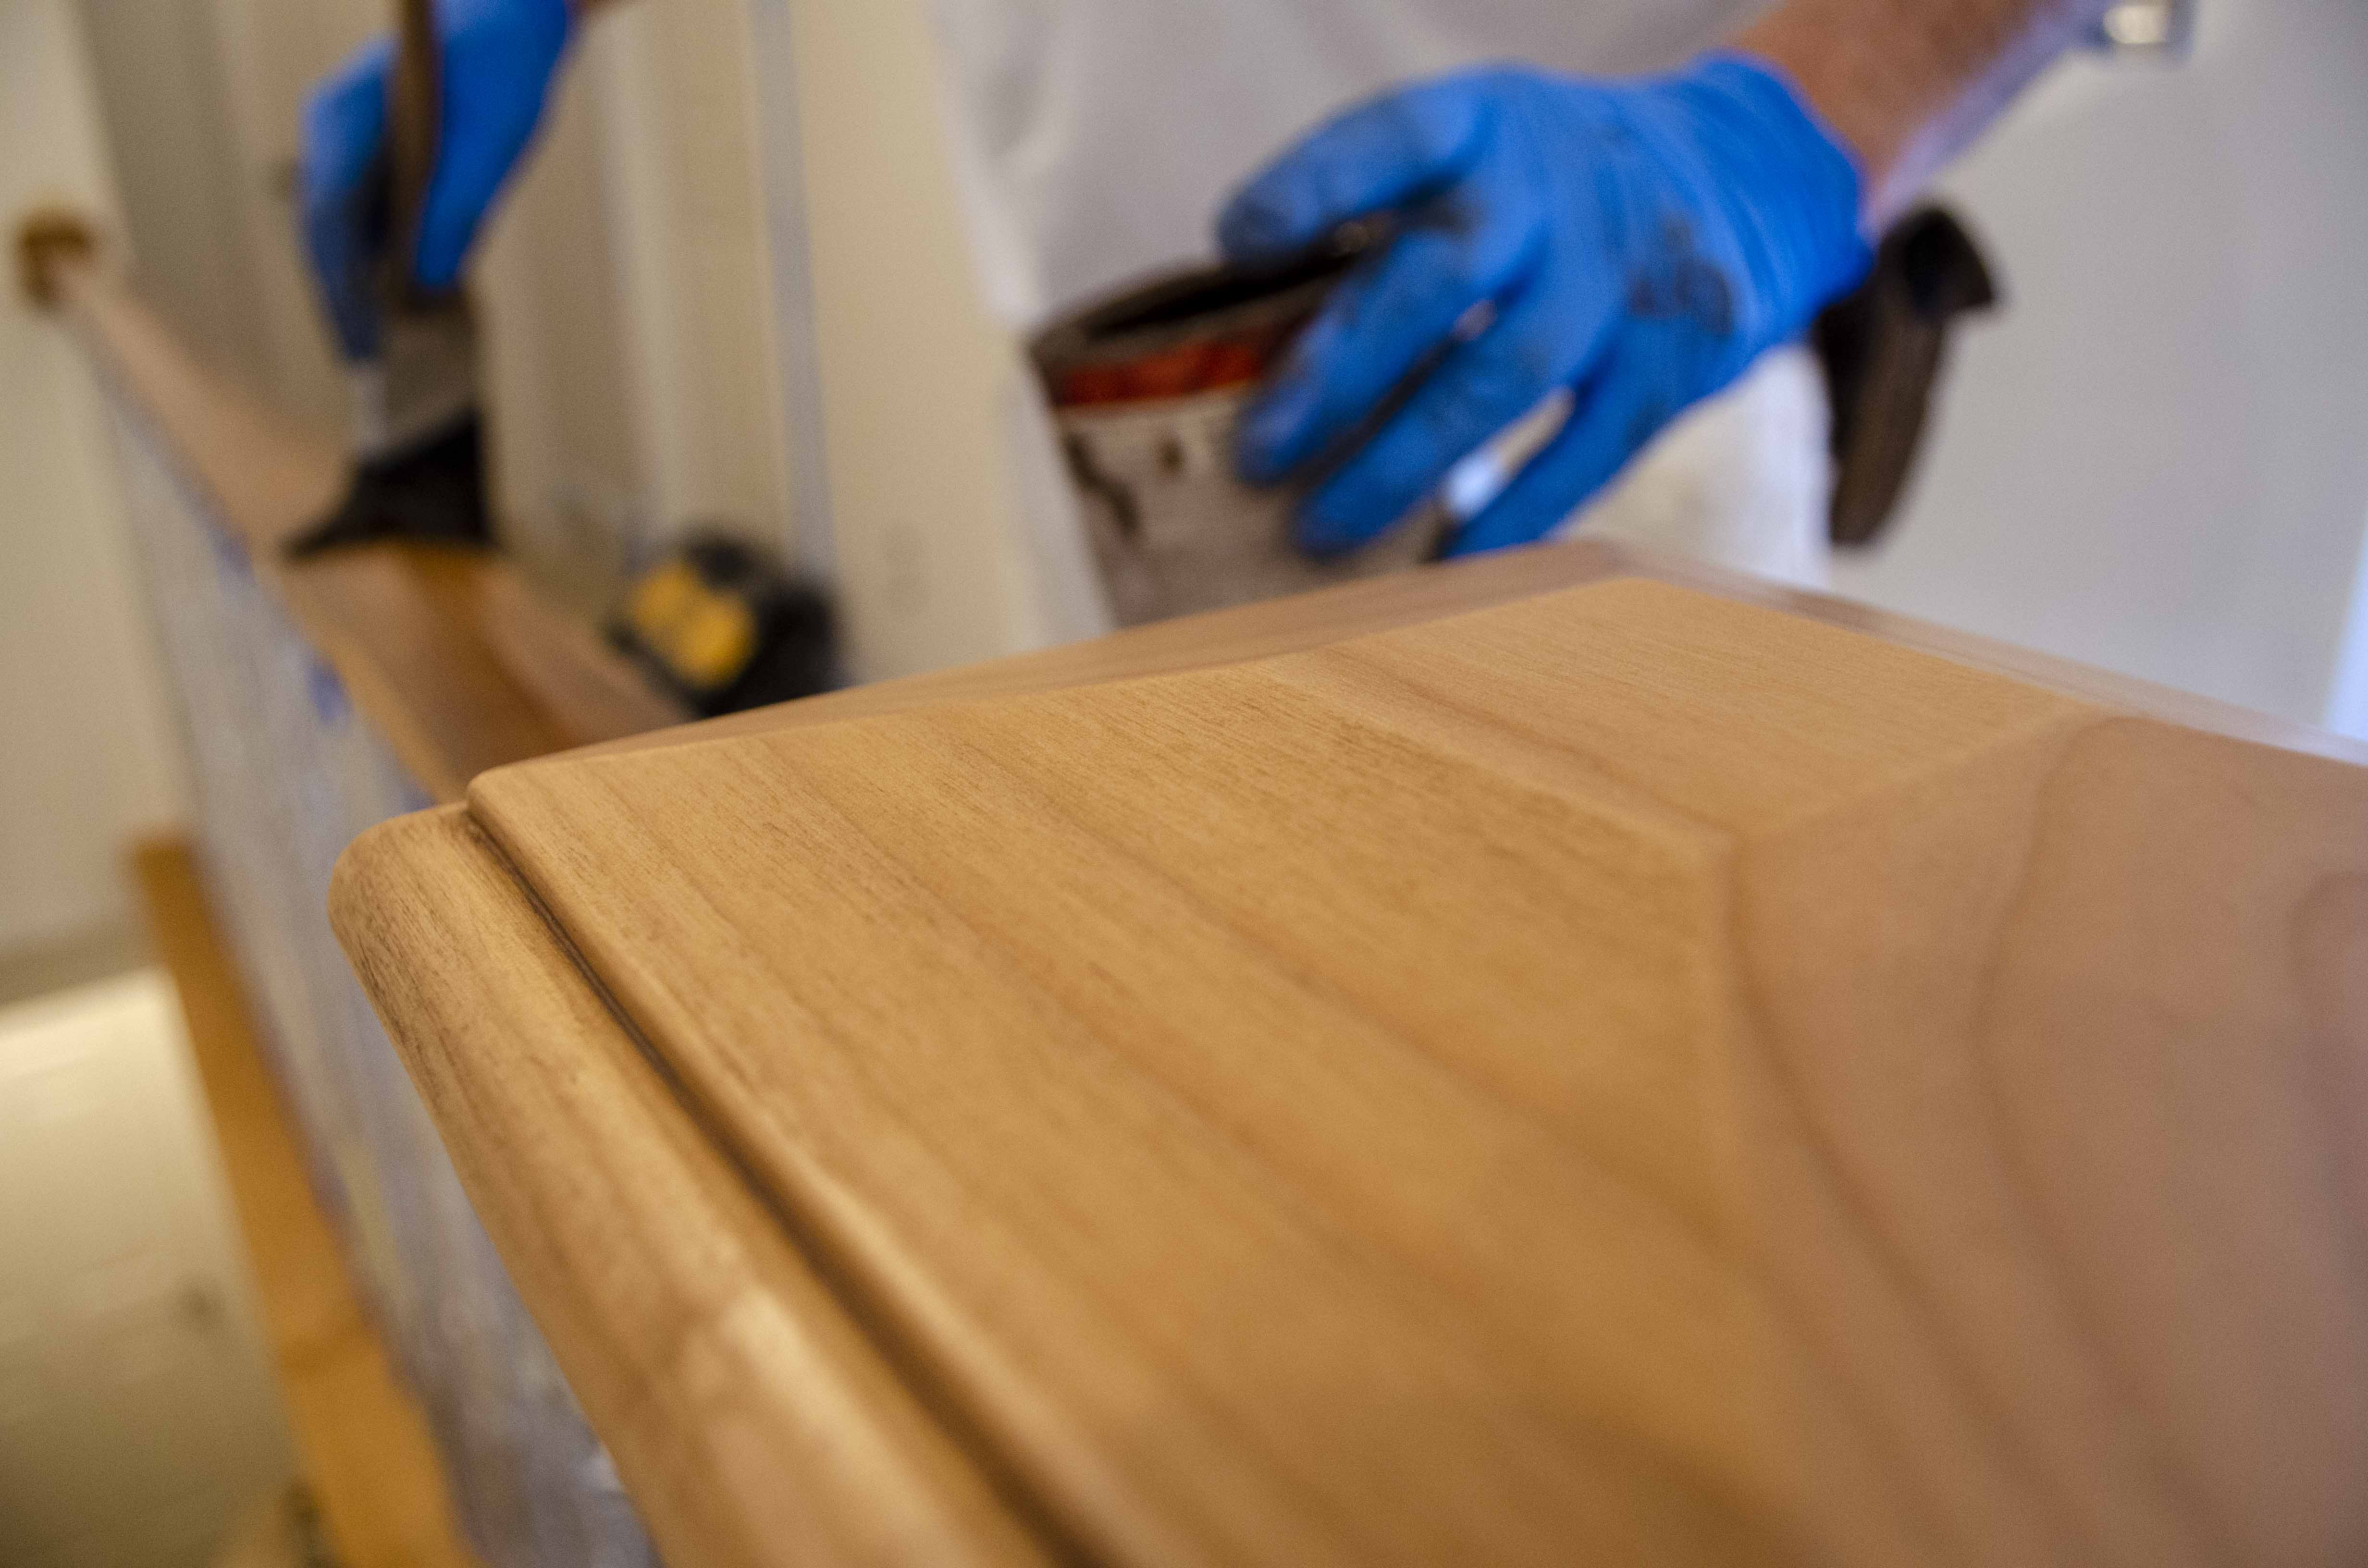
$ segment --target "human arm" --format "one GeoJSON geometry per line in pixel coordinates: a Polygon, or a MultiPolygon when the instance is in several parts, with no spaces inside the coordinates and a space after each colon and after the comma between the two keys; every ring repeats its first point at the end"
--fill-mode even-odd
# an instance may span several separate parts
{"type": "MultiPolygon", "coordinates": [[[[484,220],[529,145],[577,19],[603,0],[442,0],[434,6],[439,68],[437,154],[413,247],[412,274],[431,290],[451,287],[484,220]]],[[[394,41],[383,35],[366,44],[316,87],[305,108],[300,154],[299,191],[303,234],[333,325],[348,358],[370,358],[377,353],[379,330],[375,274],[391,236],[381,194],[394,41]]]]}
{"type": "Polygon", "coordinates": [[[1827,126],[1853,152],[1861,172],[1866,231],[1880,233],[1950,160],[1974,142],[2011,99],[2061,53],[2088,35],[2112,0],[1790,0],[1737,33],[1732,46],[1772,63],[1788,76],[1827,126]]]}
{"type": "Polygon", "coordinates": [[[1236,260],[1281,255],[1349,222],[1386,214],[1398,231],[1386,249],[1338,291],[1243,426],[1237,458],[1251,481],[1316,475],[1298,517],[1301,542],[1320,552],[1354,548],[1435,494],[1452,467],[1554,392],[1570,393],[1573,410],[1558,433],[1455,538],[1456,554],[1527,541],[1552,530],[1684,408],[1728,385],[1763,349],[1792,338],[1863,269],[1866,242],[1934,170],[2102,9],[2106,0],[1791,0],[1718,50],[1668,76],[1614,82],[1500,66],[1417,84],[1360,106],[1313,133],[1243,187],[1220,218],[1220,244],[1236,260]],[[1371,430],[1376,409],[1399,397],[1405,403],[1371,430]]]}

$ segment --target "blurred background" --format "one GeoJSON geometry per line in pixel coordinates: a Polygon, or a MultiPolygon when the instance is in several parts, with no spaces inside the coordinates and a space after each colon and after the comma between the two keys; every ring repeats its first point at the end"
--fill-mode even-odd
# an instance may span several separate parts
{"type": "MultiPolygon", "coordinates": [[[[376,753],[321,763],[346,792],[239,818],[233,781],[287,772],[286,756],[222,753],[225,731],[341,724],[339,697],[299,662],[211,701],[188,691],[209,635],[171,622],[183,593],[236,619],[203,551],[174,556],[142,516],[176,507],[171,462],[131,459],[89,356],[15,290],[0,306],[0,1561],[16,1564],[643,1560],[646,1550],[419,1119],[318,920],[320,885],[347,831],[428,797],[376,753]],[[319,1516],[339,1442],[370,1459],[390,1522],[319,1516]],[[269,890],[228,875],[200,896],[190,868],[278,844],[293,869],[269,890]],[[421,1274],[483,1283],[451,1322],[419,1302],[421,1274]],[[383,1425],[322,1437],[306,1411],[381,1409],[383,1425]],[[382,1394],[326,1390],[375,1355],[382,1394]]],[[[541,592],[589,621],[671,540],[718,525],[831,581],[857,678],[912,673],[1041,644],[1076,623],[1062,574],[1030,545],[1007,426],[1024,417],[1020,355],[983,301],[935,106],[942,99],[925,0],[640,0],[588,25],[544,140],[475,264],[490,358],[495,489],[515,564],[541,592]]],[[[2291,0],[2204,0],[2184,59],[2089,55],[2056,71],[1942,185],[1992,261],[2005,304],[1966,325],[1940,387],[1931,442],[1882,545],[1837,562],[1837,590],[1875,605],[2306,722],[2368,735],[2368,8],[2291,0]]],[[[344,397],[297,247],[289,193],[307,86],[386,19],[374,0],[0,0],[0,217],[58,202],[92,214],[137,291],[201,358],[332,440],[344,397]]]]}

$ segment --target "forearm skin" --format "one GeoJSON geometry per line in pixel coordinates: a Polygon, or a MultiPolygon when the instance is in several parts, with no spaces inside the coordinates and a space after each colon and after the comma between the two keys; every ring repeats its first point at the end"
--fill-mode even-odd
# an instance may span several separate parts
{"type": "Polygon", "coordinates": [[[1736,35],[1733,47],[1770,61],[1789,75],[1827,125],[1858,156],[1862,178],[1862,222],[1869,233],[1881,233],[1953,156],[1978,135],[2031,79],[2090,29],[2112,0],[1789,0],[1736,35]]]}

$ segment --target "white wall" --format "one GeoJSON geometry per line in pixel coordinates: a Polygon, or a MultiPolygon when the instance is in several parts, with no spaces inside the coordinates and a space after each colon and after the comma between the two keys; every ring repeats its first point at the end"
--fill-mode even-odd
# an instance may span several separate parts
{"type": "Polygon", "coordinates": [[[130,256],[142,292],[184,332],[196,349],[257,387],[272,387],[277,372],[257,261],[242,203],[231,197],[242,176],[221,60],[215,7],[185,0],[78,0],[75,9],[88,47],[100,116],[130,244],[130,256]]]}
{"type": "Polygon", "coordinates": [[[771,373],[768,254],[760,223],[745,0],[642,0],[605,8],[582,28],[533,156],[491,221],[472,269],[484,321],[496,487],[512,547],[541,581],[598,607],[635,552],[653,550],[693,522],[722,520],[786,549],[791,528],[785,423],[771,373]]]}
{"type": "Polygon", "coordinates": [[[668,531],[701,519],[723,519],[772,540],[786,540],[790,526],[784,417],[775,381],[769,299],[770,263],[762,229],[756,158],[752,50],[746,0],[646,0],[601,16],[576,67],[590,77],[599,100],[602,161],[626,316],[630,393],[655,516],[668,531]]]}
{"type": "Polygon", "coordinates": [[[800,496],[822,491],[853,672],[861,679],[882,678],[993,657],[1078,633],[1091,608],[1081,542],[1033,526],[1064,483],[1016,341],[983,296],[947,136],[948,96],[926,0],[753,0],[764,168],[773,201],[782,380],[800,453],[825,475],[800,479],[800,496]]]}
{"type": "Polygon", "coordinates": [[[626,544],[656,528],[650,462],[636,422],[625,310],[612,232],[615,220],[604,160],[599,84],[580,57],[556,90],[537,152],[490,222],[472,267],[484,330],[488,398],[493,415],[493,480],[511,543],[545,584],[564,583],[589,600],[599,599],[623,568],[626,544]]]}
{"type": "Polygon", "coordinates": [[[290,202],[302,108],[310,84],[376,28],[382,27],[390,6],[363,0],[199,0],[211,15],[216,52],[180,61],[183,73],[212,79],[195,92],[218,95],[230,128],[229,185],[207,193],[234,212],[261,306],[263,347],[272,367],[271,392],[283,409],[324,430],[341,428],[347,401],[306,274],[290,202]]]}
{"type": "MultiPolygon", "coordinates": [[[[129,892],[119,859],[128,836],[179,820],[184,790],[154,651],[138,597],[99,406],[83,360],[53,319],[35,312],[11,283],[0,303],[0,951],[45,943],[127,918],[129,892]]],[[[64,0],[8,0],[0,6],[0,221],[10,227],[32,203],[61,199],[108,214],[115,206],[74,17],[64,0]]]]}
{"type": "Polygon", "coordinates": [[[1969,331],[1951,370],[1934,444],[1889,546],[1835,574],[1842,590],[1914,614],[2311,722],[2328,720],[2356,593],[2368,504],[2368,6],[2311,0],[2203,0],[2196,58],[2182,69],[2081,62],[2059,71],[1945,181],[1946,194],[1972,219],[1999,266],[2009,300],[2002,314],[1969,331]]]}

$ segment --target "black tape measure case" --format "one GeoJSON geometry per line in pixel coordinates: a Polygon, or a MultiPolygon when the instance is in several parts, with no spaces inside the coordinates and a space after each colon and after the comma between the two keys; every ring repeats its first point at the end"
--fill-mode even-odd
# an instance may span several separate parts
{"type": "Polygon", "coordinates": [[[760,550],[725,534],[706,532],[689,537],[632,583],[609,629],[611,640],[704,718],[826,692],[840,684],[833,608],[825,591],[794,578],[760,550]]]}

